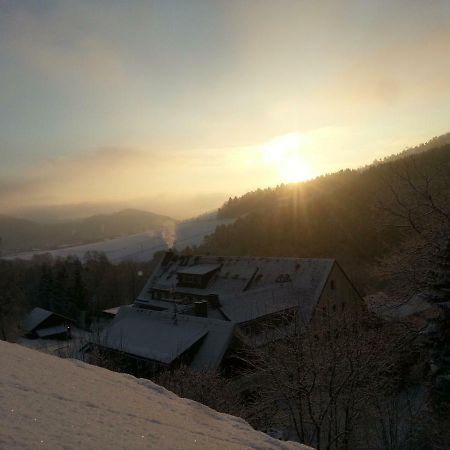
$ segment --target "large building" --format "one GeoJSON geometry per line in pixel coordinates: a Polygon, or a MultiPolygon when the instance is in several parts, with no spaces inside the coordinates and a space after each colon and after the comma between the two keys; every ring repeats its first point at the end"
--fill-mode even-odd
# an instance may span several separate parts
{"type": "Polygon", "coordinates": [[[269,329],[269,324],[280,323],[282,328],[288,329],[290,325],[277,319],[288,317],[290,313],[304,326],[331,316],[355,316],[364,308],[363,300],[338,263],[332,259],[320,259],[252,257],[184,256],[168,251],[161,260],[133,305],[123,307],[101,337],[101,345],[137,358],[146,359],[165,366],[171,366],[183,362],[197,368],[216,368],[220,365],[227,351],[236,339],[256,338],[269,329]]]}

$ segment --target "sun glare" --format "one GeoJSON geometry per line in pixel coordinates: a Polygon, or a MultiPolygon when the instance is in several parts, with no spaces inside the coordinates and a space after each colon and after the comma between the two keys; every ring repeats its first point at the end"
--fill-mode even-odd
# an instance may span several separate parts
{"type": "Polygon", "coordinates": [[[302,148],[306,144],[307,138],[302,134],[298,132],[293,132],[278,137],[266,144],[262,146],[262,150],[266,163],[271,164],[277,171],[281,181],[286,183],[302,181],[312,177],[311,169],[302,157],[300,153],[302,148]]]}

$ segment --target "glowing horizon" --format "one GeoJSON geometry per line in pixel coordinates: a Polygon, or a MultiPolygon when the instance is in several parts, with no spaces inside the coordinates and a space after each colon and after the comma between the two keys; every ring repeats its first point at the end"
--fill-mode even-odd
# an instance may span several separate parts
{"type": "Polygon", "coordinates": [[[306,144],[307,140],[306,136],[299,132],[291,132],[283,135],[278,136],[262,146],[261,150],[263,152],[265,161],[270,164],[274,164],[280,178],[280,181],[290,183],[304,181],[313,177],[313,173],[304,159],[301,155],[302,146],[306,144]]]}
{"type": "Polygon", "coordinates": [[[443,0],[427,3],[417,0],[359,2],[330,0],[322,2],[254,2],[243,0],[228,2],[187,2],[179,0],[130,1],[125,4],[103,0],[71,2],[0,0],[0,126],[0,213],[16,214],[28,209],[85,203],[137,205],[159,212],[184,217],[220,206],[225,199],[261,187],[305,180],[340,169],[358,167],[449,131],[450,103],[450,35],[450,2],[443,0]]]}

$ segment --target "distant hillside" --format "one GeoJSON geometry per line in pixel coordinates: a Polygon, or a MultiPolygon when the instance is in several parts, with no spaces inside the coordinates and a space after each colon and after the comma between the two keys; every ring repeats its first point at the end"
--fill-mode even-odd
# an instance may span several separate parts
{"type": "Polygon", "coordinates": [[[365,170],[345,170],[306,182],[250,192],[239,198],[230,198],[219,210],[219,219],[238,218],[233,224],[221,226],[194,252],[230,255],[256,255],[312,257],[335,257],[359,270],[362,265],[389,252],[399,244],[405,236],[401,229],[387,228],[383,209],[379,206],[393,198],[388,186],[394,172],[404,164],[413,161],[419,172],[424,171],[433,181],[433,185],[447,183],[450,172],[450,144],[434,149],[372,165],[365,170]]]}
{"type": "Polygon", "coordinates": [[[78,222],[71,223],[72,233],[82,239],[94,239],[108,237],[113,237],[138,233],[143,231],[160,229],[165,222],[173,222],[174,220],[169,217],[160,215],[154,213],[132,209],[127,209],[111,214],[103,214],[90,217],[78,222]]]}
{"type": "Polygon", "coordinates": [[[97,215],[80,220],[53,224],[43,224],[26,220],[0,215],[0,235],[3,251],[20,250],[28,250],[34,248],[48,249],[63,245],[73,245],[99,241],[105,239],[134,234],[146,231],[157,231],[162,229],[165,224],[175,221],[169,217],[156,214],[149,212],[131,209],[115,212],[117,213],[97,215]]]}
{"type": "Polygon", "coordinates": [[[28,242],[31,246],[37,245],[34,243],[42,242],[44,232],[42,225],[28,220],[16,218],[4,215],[0,215],[0,249],[5,249],[26,246],[28,242]]]}
{"type": "MultiPolygon", "coordinates": [[[[314,187],[319,185],[324,180],[330,180],[338,175],[352,173],[356,174],[358,170],[345,169],[333,174],[329,174],[318,177],[313,180],[271,188],[258,189],[247,193],[240,197],[230,198],[218,211],[218,219],[224,219],[237,218],[259,209],[278,207],[282,206],[284,202],[288,202],[291,194],[293,190],[315,191],[314,187]]],[[[450,132],[443,135],[430,139],[429,141],[407,149],[399,153],[388,156],[361,168],[360,171],[373,170],[375,166],[385,163],[396,161],[443,147],[448,147],[450,144],[450,132]]]]}

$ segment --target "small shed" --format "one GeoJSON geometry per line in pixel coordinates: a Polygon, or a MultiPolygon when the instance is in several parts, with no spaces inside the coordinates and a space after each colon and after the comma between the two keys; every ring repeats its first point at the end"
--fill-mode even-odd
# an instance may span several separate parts
{"type": "Polygon", "coordinates": [[[74,322],[73,320],[57,313],[38,307],[36,307],[27,315],[23,323],[23,328],[28,338],[47,338],[70,339],[70,327],[74,322]]]}

